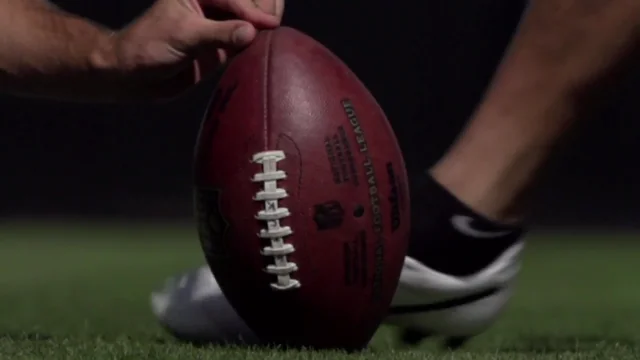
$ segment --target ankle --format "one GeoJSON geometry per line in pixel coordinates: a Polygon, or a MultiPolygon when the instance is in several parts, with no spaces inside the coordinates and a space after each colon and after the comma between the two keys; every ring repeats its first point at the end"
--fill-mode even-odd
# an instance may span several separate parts
{"type": "Polygon", "coordinates": [[[433,178],[471,209],[490,220],[500,222],[508,222],[520,221],[526,208],[524,200],[532,185],[534,175],[529,169],[533,167],[526,164],[531,162],[523,158],[519,161],[474,161],[474,159],[463,159],[455,157],[447,157],[433,167],[430,172],[433,178]]]}

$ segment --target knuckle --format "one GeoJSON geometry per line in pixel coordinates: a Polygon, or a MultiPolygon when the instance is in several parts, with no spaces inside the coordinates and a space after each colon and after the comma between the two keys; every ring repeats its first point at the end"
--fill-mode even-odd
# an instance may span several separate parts
{"type": "Polygon", "coordinates": [[[170,32],[171,36],[174,40],[181,41],[181,40],[189,42],[194,40],[194,26],[183,18],[177,18],[172,20],[172,27],[170,32]]]}

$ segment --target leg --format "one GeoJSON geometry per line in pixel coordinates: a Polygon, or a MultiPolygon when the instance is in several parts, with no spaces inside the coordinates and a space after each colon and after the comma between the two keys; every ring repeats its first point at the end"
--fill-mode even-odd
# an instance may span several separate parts
{"type": "Polygon", "coordinates": [[[532,2],[482,102],[466,128],[444,157],[426,174],[412,185],[412,211],[416,221],[408,260],[394,304],[390,321],[415,331],[460,337],[473,335],[488,326],[500,312],[510,294],[510,287],[518,269],[518,255],[521,245],[515,232],[525,215],[526,207],[525,196],[533,188],[536,178],[556,144],[600,92],[606,89],[619,66],[625,63],[637,41],[636,29],[640,22],[640,3],[628,0],[538,0],[532,2]],[[462,224],[456,222],[459,213],[464,215],[462,224]]]}
{"type": "MultiPolygon", "coordinates": [[[[640,2],[632,0],[535,0],[529,10],[483,102],[463,133],[447,154],[430,172],[433,178],[421,174],[412,185],[412,203],[416,204],[417,224],[434,215],[429,226],[415,229],[415,240],[405,266],[395,306],[397,312],[390,317],[391,322],[412,329],[411,340],[416,341],[416,331],[432,331],[437,334],[455,337],[452,346],[459,345],[462,338],[480,332],[493,321],[503,308],[510,294],[512,282],[518,269],[518,255],[522,247],[518,240],[517,223],[523,216],[522,196],[531,188],[536,175],[559,138],[577,118],[578,102],[583,94],[592,94],[596,89],[595,82],[604,78],[621,59],[634,40],[634,29],[640,18],[640,2]],[[508,229],[511,236],[488,239],[461,237],[448,224],[453,212],[448,213],[424,197],[433,197],[435,191],[440,202],[449,202],[448,210],[462,208],[465,213],[485,220],[493,229],[479,234],[499,233],[508,229]],[[409,298],[401,292],[408,288],[412,294],[409,298]]],[[[196,305],[196,319],[203,319],[208,312],[212,318],[203,329],[197,326],[203,322],[186,323],[186,328],[199,337],[219,340],[221,333],[234,333],[230,339],[237,339],[239,318],[230,322],[218,321],[215,314],[229,314],[211,302],[203,301],[197,304],[213,304],[212,308],[196,305]]],[[[214,284],[210,282],[201,290],[213,298],[225,299],[214,284]]],[[[153,299],[154,305],[162,305],[161,300],[183,288],[170,287],[153,299]]],[[[192,311],[194,302],[186,302],[183,307],[177,306],[174,319],[181,319],[180,311],[192,311]]],[[[157,306],[156,313],[165,326],[172,326],[158,309],[171,308],[166,306],[157,306]]],[[[213,279],[206,267],[200,270],[213,279]]]]}
{"type": "Polygon", "coordinates": [[[495,220],[508,221],[522,217],[523,208],[520,200],[535,181],[537,172],[541,168],[557,141],[589,106],[595,95],[601,92],[615,69],[627,59],[630,51],[637,45],[636,27],[640,24],[640,4],[631,0],[538,0],[532,2],[510,47],[482,103],[464,131],[446,155],[430,172],[437,180],[475,210],[495,220]]]}

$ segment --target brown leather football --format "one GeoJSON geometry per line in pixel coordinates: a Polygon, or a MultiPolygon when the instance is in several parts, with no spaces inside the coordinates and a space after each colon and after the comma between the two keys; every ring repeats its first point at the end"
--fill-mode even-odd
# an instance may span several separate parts
{"type": "Polygon", "coordinates": [[[366,346],[383,319],[396,289],[408,243],[410,224],[408,182],[402,155],[392,130],[382,110],[362,83],[335,55],[313,39],[293,29],[285,27],[260,33],[254,43],[235,58],[222,75],[201,128],[196,151],[195,174],[195,198],[200,239],[208,262],[222,290],[239,314],[264,342],[296,347],[358,349],[366,346]]]}

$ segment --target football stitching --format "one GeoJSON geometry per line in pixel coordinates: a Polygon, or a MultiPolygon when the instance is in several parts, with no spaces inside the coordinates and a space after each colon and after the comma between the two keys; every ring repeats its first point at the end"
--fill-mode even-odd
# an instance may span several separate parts
{"type": "Polygon", "coordinates": [[[286,190],[278,187],[278,181],[286,179],[287,175],[284,171],[278,170],[277,163],[285,159],[284,151],[263,151],[253,155],[252,161],[262,165],[262,172],[255,174],[251,180],[255,183],[263,183],[263,189],[255,194],[253,200],[264,202],[264,209],[255,214],[255,218],[266,223],[266,228],[260,230],[258,237],[270,240],[270,245],[263,248],[261,252],[262,255],[274,258],[274,263],[267,266],[264,271],[277,277],[277,281],[269,285],[275,290],[289,290],[299,288],[301,284],[298,280],[292,278],[292,274],[298,270],[297,264],[288,260],[288,255],[292,254],[295,250],[294,246],[285,242],[284,238],[293,234],[292,229],[288,226],[282,226],[281,220],[290,216],[289,210],[284,207],[279,207],[279,200],[288,197],[286,190]]]}

